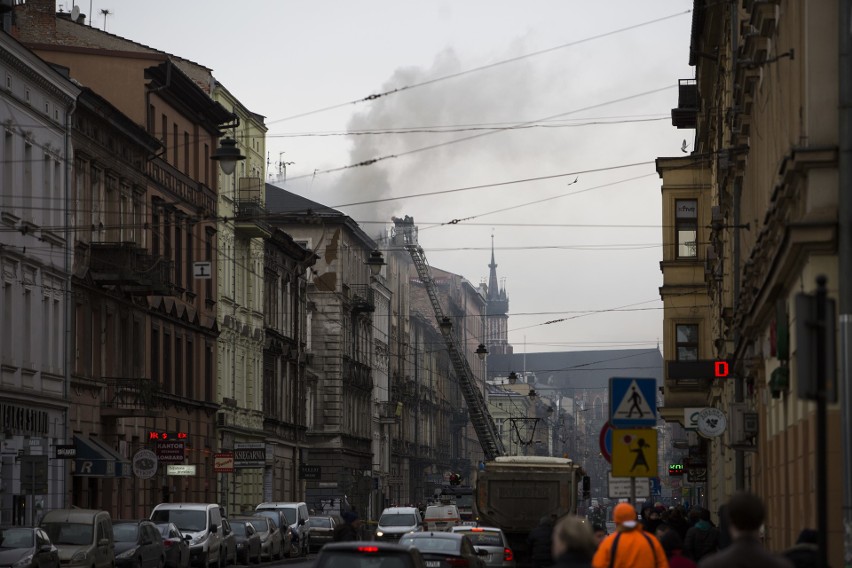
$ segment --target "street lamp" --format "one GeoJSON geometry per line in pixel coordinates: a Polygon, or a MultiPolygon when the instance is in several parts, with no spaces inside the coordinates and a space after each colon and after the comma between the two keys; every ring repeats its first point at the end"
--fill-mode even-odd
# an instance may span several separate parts
{"type": "Polygon", "coordinates": [[[366,262],[370,269],[372,276],[378,276],[382,268],[385,264],[382,253],[378,250],[373,250],[370,255],[370,258],[366,262]]]}
{"type": "Polygon", "coordinates": [[[476,355],[478,356],[480,360],[484,360],[487,354],[488,354],[488,350],[487,349],[483,343],[480,343],[475,351],[476,355]]]}
{"type": "Polygon", "coordinates": [[[232,175],[235,169],[237,161],[245,160],[245,156],[241,154],[239,150],[236,146],[237,141],[230,137],[221,138],[220,145],[211,157],[211,159],[218,161],[222,172],[226,175],[232,175]]]}

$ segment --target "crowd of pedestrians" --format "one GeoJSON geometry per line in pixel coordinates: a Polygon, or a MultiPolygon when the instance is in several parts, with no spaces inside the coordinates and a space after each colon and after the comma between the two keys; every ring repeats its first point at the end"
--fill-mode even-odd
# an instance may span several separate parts
{"type": "Polygon", "coordinates": [[[633,505],[621,502],[613,509],[614,533],[608,534],[604,525],[591,523],[580,517],[568,515],[556,521],[549,517],[542,518],[539,526],[530,533],[528,541],[529,561],[536,568],[741,568],[759,566],[769,568],[809,568],[817,564],[817,532],[809,529],[802,530],[795,546],[781,554],[773,554],[764,548],[761,535],[765,519],[765,507],[760,498],[749,492],[742,491],[731,495],[723,509],[727,530],[725,534],[714,524],[709,511],[700,507],[693,507],[688,514],[680,507],[667,508],[651,505],[643,508],[640,521],[633,505]],[[544,554],[549,546],[550,555],[544,554]]]}

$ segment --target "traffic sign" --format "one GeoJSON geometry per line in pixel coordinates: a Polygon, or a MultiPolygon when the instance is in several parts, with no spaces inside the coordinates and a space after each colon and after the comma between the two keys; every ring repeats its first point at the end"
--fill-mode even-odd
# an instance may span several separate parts
{"type": "Polygon", "coordinates": [[[656,403],[656,378],[610,378],[609,393],[610,423],[616,428],[652,427],[657,424],[656,403]]]}
{"type": "Polygon", "coordinates": [[[234,454],[231,452],[223,452],[214,454],[214,473],[234,473],[234,454]]]}
{"type": "Polygon", "coordinates": [[[611,424],[607,421],[603,426],[600,432],[599,439],[599,443],[601,454],[607,462],[612,462],[612,435],[613,429],[611,424]]]}
{"type": "Polygon", "coordinates": [[[617,429],[613,431],[612,464],[612,474],[616,477],[657,477],[657,431],[653,429],[617,429]]]}
{"type": "Polygon", "coordinates": [[[649,479],[643,478],[613,477],[611,471],[608,476],[608,496],[612,499],[631,498],[631,484],[635,481],[635,498],[650,498],[651,493],[649,479]]]}

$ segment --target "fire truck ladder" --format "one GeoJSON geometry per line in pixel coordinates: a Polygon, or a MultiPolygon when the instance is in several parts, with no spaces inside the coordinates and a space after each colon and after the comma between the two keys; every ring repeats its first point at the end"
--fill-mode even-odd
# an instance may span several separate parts
{"type": "Polygon", "coordinates": [[[424,252],[417,242],[417,231],[411,218],[405,219],[394,219],[397,229],[402,231],[403,246],[410,254],[420,279],[426,289],[437,319],[438,325],[447,347],[451,361],[458,378],[460,387],[467,405],[471,421],[487,461],[506,454],[505,449],[481,392],[476,386],[473,373],[469,364],[452,333],[452,322],[443,312],[424,252]]]}

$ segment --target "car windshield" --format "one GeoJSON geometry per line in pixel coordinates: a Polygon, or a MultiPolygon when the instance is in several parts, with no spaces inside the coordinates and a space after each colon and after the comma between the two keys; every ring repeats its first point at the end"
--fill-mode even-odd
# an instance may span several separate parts
{"type": "Polygon", "coordinates": [[[287,523],[291,525],[295,523],[297,519],[296,514],[296,509],[282,509],[287,523]]]}
{"type": "Polygon", "coordinates": [[[49,522],[42,525],[51,542],[56,545],[86,545],[93,543],[93,524],[58,522],[49,522]]]}
{"type": "Polygon", "coordinates": [[[270,519],[275,527],[278,528],[279,526],[279,515],[277,511],[264,510],[262,511],[258,511],[253,514],[260,516],[264,516],[270,519]]]}
{"type": "Polygon", "coordinates": [[[138,525],[134,523],[115,523],[113,527],[114,538],[116,542],[136,542],[138,533],[138,525]]]}
{"type": "Polygon", "coordinates": [[[310,517],[310,524],[311,528],[331,528],[331,522],[329,518],[325,517],[310,517]]]}
{"type": "Polygon", "coordinates": [[[387,514],[383,514],[380,518],[378,524],[385,527],[409,527],[415,525],[416,523],[414,514],[389,513],[387,514]]]}
{"type": "Polygon", "coordinates": [[[266,521],[262,519],[257,519],[259,520],[254,520],[250,521],[250,522],[256,531],[264,533],[269,530],[268,525],[266,521]]]}
{"type": "Polygon", "coordinates": [[[503,545],[503,542],[500,534],[496,532],[488,532],[482,531],[478,532],[466,531],[454,531],[467,535],[475,546],[492,546],[499,547],[503,545]]]}
{"type": "Polygon", "coordinates": [[[440,538],[419,537],[415,538],[408,536],[400,539],[399,544],[402,545],[413,546],[423,552],[428,552],[448,554],[458,554],[461,540],[440,538]]]}
{"type": "Polygon", "coordinates": [[[322,552],[316,561],[315,568],[410,568],[414,565],[410,556],[405,553],[362,552],[354,551],[336,551],[322,552]]]}
{"type": "Polygon", "coordinates": [[[246,528],[245,523],[236,521],[231,521],[231,528],[233,533],[238,536],[246,536],[246,528]]]}
{"type": "Polygon", "coordinates": [[[198,532],[206,529],[207,514],[206,511],[200,510],[172,509],[161,509],[153,512],[151,519],[156,522],[171,522],[175,524],[179,530],[189,532],[198,532]]]}
{"type": "Polygon", "coordinates": [[[0,529],[0,548],[29,548],[33,547],[33,530],[28,528],[7,528],[5,529],[0,529]]]}

